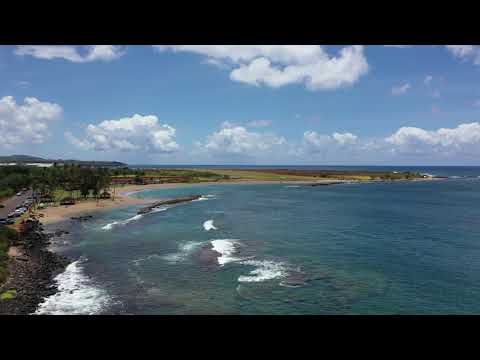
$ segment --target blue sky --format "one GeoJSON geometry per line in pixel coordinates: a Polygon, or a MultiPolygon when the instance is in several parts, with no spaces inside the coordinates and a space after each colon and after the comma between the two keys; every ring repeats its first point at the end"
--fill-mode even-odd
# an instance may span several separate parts
{"type": "Polygon", "coordinates": [[[246,45],[228,46],[0,46],[0,154],[27,154],[58,158],[117,160],[135,164],[334,164],[475,165],[480,151],[480,51],[478,47],[465,45],[453,46],[263,46],[246,45]]]}

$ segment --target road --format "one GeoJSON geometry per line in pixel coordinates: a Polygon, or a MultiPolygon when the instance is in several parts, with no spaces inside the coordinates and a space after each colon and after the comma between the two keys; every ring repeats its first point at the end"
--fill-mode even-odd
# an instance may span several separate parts
{"type": "Polygon", "coordinates": [[[8,199],[1,202],[5,207],[4,208],[0,208],[0,218],[6,218],[9,213],[15,210],[15,208],[19,205],[24,201],[30,196],[32,195],[32,191],[30,190],[25,192],[20,196],[14,196],[8,199]]]}

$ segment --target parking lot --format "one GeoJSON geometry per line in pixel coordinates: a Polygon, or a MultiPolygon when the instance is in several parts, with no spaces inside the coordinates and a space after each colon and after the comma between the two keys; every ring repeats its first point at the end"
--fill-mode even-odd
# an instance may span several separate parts
{"type": "Polygon", "coordinates": [[[0,203],[5,206],[4,208],[0,208],[0,218],[7,218],[8,214],[14,211],[15,211],[16,207],[22,204],[28,197],[32,195],[32,192],[33,191],[29,190],[21,193],[23,194],[19,196],[14,196],[0,203]]]}

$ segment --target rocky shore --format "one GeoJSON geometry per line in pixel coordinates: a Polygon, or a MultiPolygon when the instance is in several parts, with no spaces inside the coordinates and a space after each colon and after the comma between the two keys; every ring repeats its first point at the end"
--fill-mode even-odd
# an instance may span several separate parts
{"type": "Polygon", "coordinates": [[[191,196],[173,199],[158,201],[146,207],[139,210],[137,214],[145,214],[150,212],[154,209],[160,206],[165,205],[169,205],[176,204],[184,202],[188,202],[199,199],[203,196],[199,195],[193,195],[195,196],[191,196]]]}
{"type": "Polygon", "coordinates": [[[63,256],[54,253],[48,250],[49,240],[49,236],[44,233],[41,223],[37,220],[29,219],[23,224],[17,241],[13,244],[11,244],[12,248],[17,249],[15,256],[11,256],[8,267],[10,276],[7,280],[0,288],[0,294],[9,291],[14,291],[16,295],[7,300],[0,301],[0,315],[5,314],[16,314],[25,315],[34,313],[44,298],[54,294],[57,290],[54,278],[66,268],[70,261],[63,256]]]}

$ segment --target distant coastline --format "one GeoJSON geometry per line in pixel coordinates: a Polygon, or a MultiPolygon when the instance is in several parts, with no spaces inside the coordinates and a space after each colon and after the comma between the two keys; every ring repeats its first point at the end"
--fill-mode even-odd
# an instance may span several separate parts
{"type": "MultiPolygon", "coordinates": [[[[153,203],[157,199],[140,199],[131,195],[142,191],[151,190],[169,189],[185,187],[220,185],[239,185],[284,184],[298,184],[298,185],[343,183],[360,183],[385,182],[385,180],[372,180],[368,181],[350,180],[318,180],[314,181],[300,180],[253,180],[243,179],[241,180],[224,180],[212,182],[184,183],[171,183],[138,185],[126,185],[119,188],[115,200],[109,199],[96,201],[90,200],[78,203],[74,205],[50,207],[38,211],[41,217],[40,219],[43,224],[48,225],[68,220],[72,217],[81,216],[100,211],[135,205],[148,205],[153,203]]],[[[409,180],[394,180],[397,181],[430,181],[441,180],[438,178],[420,178],[409,180]]]]}

